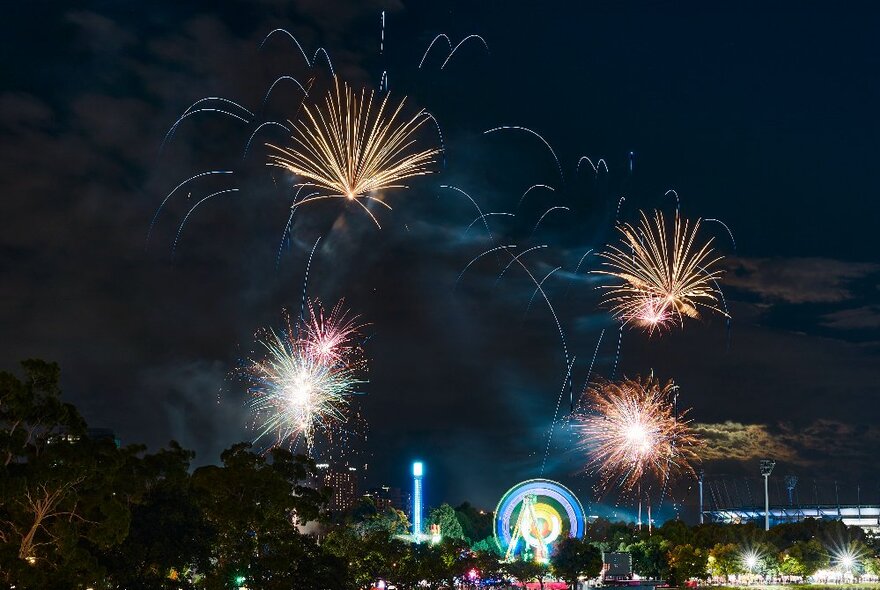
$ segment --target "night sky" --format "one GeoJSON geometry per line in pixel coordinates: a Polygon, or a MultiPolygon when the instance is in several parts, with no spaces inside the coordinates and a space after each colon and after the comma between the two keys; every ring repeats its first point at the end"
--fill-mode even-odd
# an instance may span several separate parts
{"type": "MultiPolygon", "coordinates": [[[[799,474],[802,502],[839,480],[844,494],[861,484],[862,501],[880,501],[879,481],[869,469],[880,440],[875,424],[880,388],[880,258],[878,254],[880,53],[875,42],[880,13],[871,3],[796,2],[744,3],[725,9],[698,2],[445,2],[266,0],[251,2],[26,2],[7,7],[0,29],[3,63],[0,83],[0,368],[14,370],[20,358],[39,357],[61,363],[65,398],[78,406],[92,426],[113,428],[122,441],[160,447],[172,438],[197,451],[197,465],[218,461],[220,450],[248,437],[245,385],[229,375],[252,348],[255,330],[280,323],[283,307],[298,311],[308,253],[319,236],[307,292],[331,304],[342,297],[365,321],[370,371],[359,402],[368,420],[369,482],[404,485],[411,459],[426,461],[428,503],[470,501],[489,508],[515,482],[538,475],[567,365],[554,319],[524,272],[513,268],[495,283],[505,258],[487,255],[455,281],[469,260],[496,244],[547,245],[523,258],[538,279],[561,266],[544,284],[564,331],[577,396],[599,341],[593,376],[613,377],[619,329],[599,303],[594,256],[573,272],[583,253],[615,240],[614,219],[621,195],[620,220],[636,221],[639,209],[675,212],[677,191],[683,216],[722,219],[733,231],[736,249],[719,223],[703,226],[727,261],[723,287],[734,321],[710,316],[660,337],[624,329],[616,375],[674,377],[698,430],[707,440],[706,478],[756,476],[759,457],[777,458],[776,475],[799,474]],[[240,101],[264,120],[296,118],[301,96],[292,84],[279,84],[261,108],[266,90],[279,75],[329,79],[322,58],[311,72],[290,39],[274,34],[260,51],[262,37],[279,26],[294,32],[309,54],[325,46],[339,75],[356,86],[375,87],[386,70],[392,95],[434,112],[446,140],[445,168],[386,196],[394,211],[377,210],[381,231],[357,207],[334,201],[303,208],[275,265],[295,181],[266,167],[266,141],[285,142],[284,132],[264,128],[241,158],[254,125],[205,113],[183,121],[159,154],[170,125],[199,97],[221,96],[240,101]],[[192,184],[163,210],[145,249],[151,219],[165,195],[188,176],[211,169],[234,169],[234,175],[192,184]],[[472,39],[440,70],[448,51],[438,43],[417,70],[429,42],[442,31],[455,43],[470,33],[484,36],[490,51],[472,39]],[[192,215],[172,256],[175,233],[192,200],[233,185],[241,191],[207,202],[192,215]],[[523,132],[482,133],[499,125],[523,125],[541,133],[559,156],[565,180],[542,142],[523,132]],[[515,212],[517,217],[490,216],[491,239],[468,199],[441,184],[465,189],[485,212],[515,212]],[[582,155],[607,159],[609,173],[575,166],[582,155]],[[379,53],[380,12],[386,9],[385,52],[379,53]],[[517,210],[522,191],[539,182],[556,189],[532,191],[517,210]],[[534,232],[536,220],[551,206],[569,207],[549,214],[534,232]]],[[[544,474],[565,481],[590,502],[591,479],[576,474],[582,461],[564,424],[557,427],[544,474]]],[[[565,388],[559,417],[570,407],[565,388]]]]}

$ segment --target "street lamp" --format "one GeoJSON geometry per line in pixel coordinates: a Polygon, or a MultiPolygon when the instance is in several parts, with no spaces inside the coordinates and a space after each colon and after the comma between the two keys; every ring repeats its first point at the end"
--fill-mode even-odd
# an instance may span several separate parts
{"type": "Polygon", "coordinates": [[[769,482],[768,484],[769,477],[775,465],[775,460],[764,459],[760,461],[760,472],[764,479],[765,497],[765,530],[768,531],[770,527],[769,522],[769,482]]]}

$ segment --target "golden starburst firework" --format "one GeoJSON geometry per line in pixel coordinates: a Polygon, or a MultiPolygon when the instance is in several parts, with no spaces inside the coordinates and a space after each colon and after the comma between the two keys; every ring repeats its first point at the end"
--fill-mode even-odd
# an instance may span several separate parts
{"type": "Polygon", "coordinates": [[[600,286],[606,291],[603,303],[610,307],[614,316],[625,324],[631,324],[650,330],[661,329],[675,322],[683,324],[684,317],[699,318],[699,307],[730,317],[717,305],[723,300],[717,281],[721,275],[718,265],[724,257],[713,253],[711,238],[702,245],[696,244],[700,220],[691,225],[676,213],[673,227],[669,232],[662,214],[655,210],[653,219],[643,212],[638,227],[628,224],[619,224],[618,229],[622,235],[621,246],[610,245],[599,256],[605,259],[603,266],[607,267],[593,272],[621,279],[621,283],[600,286]]]}
{"type": "Polygon", "coordinates": [[[334,87],[329,91],[323,104],[305,105],[302,119],[293,124],[292,147],[267,146],[278,152],[270,155],[269,165],[279,166],[301,177],[305,184],[314,186],[320,193],[294,203],[294,207],[320,199],[340,198],[355,202],[362,207],[380,228],[378,221],[362,201],[374,201],[390,209],[389,205],[375,195],[379,191],[392,188],[407,188],[400,182],[408,178],[429,174],[435,157],[440,151],[434,147],[418,150],[415,134],[431,116],[424,109],[408,120],[401,117],[405,98],[395,107],[389,105],[389,95],[375,100],[374,92],[363,89],[358,93],[334,78],[334,87]]]}
{"type": "Polygon", "coordinates": [[[602,381],[591,385],[585,395],[585,404],[576,416],[576,427],[580,434],[580,441],[589,458],[587,470],[599,474],[601,487],[606,489],[615,482],[625,491],[630,490],[637,484],[641,485],[647,476],[663,484],[680,475],[694,473],[691,462],[699,460],[695,450],[701,443],[691,431],[685,412],[677,413],[673,399],[676,387],[672,381],[662,384],[652,376],[647,378],[625,379],[618,382],[602,381]]]}

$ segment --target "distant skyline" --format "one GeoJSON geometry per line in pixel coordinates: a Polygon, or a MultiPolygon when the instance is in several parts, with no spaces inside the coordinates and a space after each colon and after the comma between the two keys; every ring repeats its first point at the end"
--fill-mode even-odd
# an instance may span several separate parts
{"type": "MultiPolygon", "coordinates": [[[[65,399],[78,405],[91,426],[112,428],[123,442],[159,447],[174,439],[197,452],[196,464],[217,462],[222,448],[252,438],[244,383],[232,373],[252,348],[254,332],[282,322],[282,309],[299,310],[307,261],[318,236],[306,293],[331,305],[341,298],[364,321],[369,372],[357,400],[368,423],[369,484],[409,485],[412,461],[424,460],[426,505],[467,501],[490,509],[515,482],[543,475],[568,484],[586,505],[597,501],[570,428],[559,422],[547,451],[554,414],[564,418],[587,378],[655,374],[680,385],[679,401],[708,445],[703,466],[708,477],[757,477],[757,460],[769,455],[779,461],[773,478],[797,473],[804,496],[814,481],[852,491],[860,483],[863,501],[880,502],[880,481],[872,469],[880,436],[873,410],[880,396],[880,256],[877,249],[880,70],[874,30],[880,11],[873,3],[787,2],[714,6],[703,3],[574,3],[261,0],[254,2],[120,4],[84,0],[19,4],[8,9],[0,45],[9,59],[0,86],[0,334],[0,370],[16,370],[18,360],[34,356],[61,363],[65,399]],[[324,46],[338,75],[357,87],[377,88],[384,72],[391,95],[435,114],[446,150],[437,171],[385,196],[393,211],[375,208],[381,230],[357,207],[338,200],[303,208],[279,250],[292,195],[291,179],[266,167],[266,143],[289,141],[279,129],[262,129],[242,156],[256,125],[207,114],[182,121],[159,154],[169,128],[198,98],[221,95],[245,104],[261,120],[295,119],[302,93],[292,84],[280,83],[263,105],[265,93],[278,76],[330,79],[321,57],[310,72],[290,38],[264,35],[278,27],[291,30],[310,57],[324,46]],[[702,227],[726,261],[722,286],[733,320],[712,316],[659,336],[623,330],[599,304],[597,258],[583,254],[615,240],[614,220],[634,221],[641,209],[674,213],[677,204],[685,217],[723,220],[702,227]],[[539,248],[522,258],[544,287],[560,325],[521,267],[500,274],[507,261],[489,254],[461,272],[478,254],[500,243],[539,248]],[[200,171],[233,168],[231,179],[209,178],[168,202],[146,244],[150,223],[163,198],[180,182],[200,171]],[[444,66],[446,48],[433,49],[418,68],[429,43],[442,32],[454,43],[474,33],[487,41],[464,44],[444,66]],[[172,256],[177,227],[194,200],[233,185],[239,192],[208,201],[190,217],[172,256]],[[526,126],[547,139],[562,168],[537,138],[524,132],[483,133],[498,126],[526,126]],[[607,161],[608,173],[577,162],[583,155],[607,161]],[[512,213],[479,219],[473,204],[449,185],[466,191],[485,213],[512,213]],[[575,360],[566,386],[566,354],[575,360]]],[[[696,493],[675,494],[693,509],[696,493]]],[[[611,508],[619,499],[610,493],[600,501],[611,508]]]]}

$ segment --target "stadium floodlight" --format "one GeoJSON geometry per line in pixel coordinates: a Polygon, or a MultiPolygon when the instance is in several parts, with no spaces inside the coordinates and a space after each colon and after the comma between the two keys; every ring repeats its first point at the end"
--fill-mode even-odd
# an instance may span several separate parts
{"type": "Polygon", "coordinates": [[[775,465],[775,460],[764,459],[760,461],[760,472],[764,479],[765,497],[765,530],[769,530],[769,482],[768,484],[769,477],[775,465]]]}

